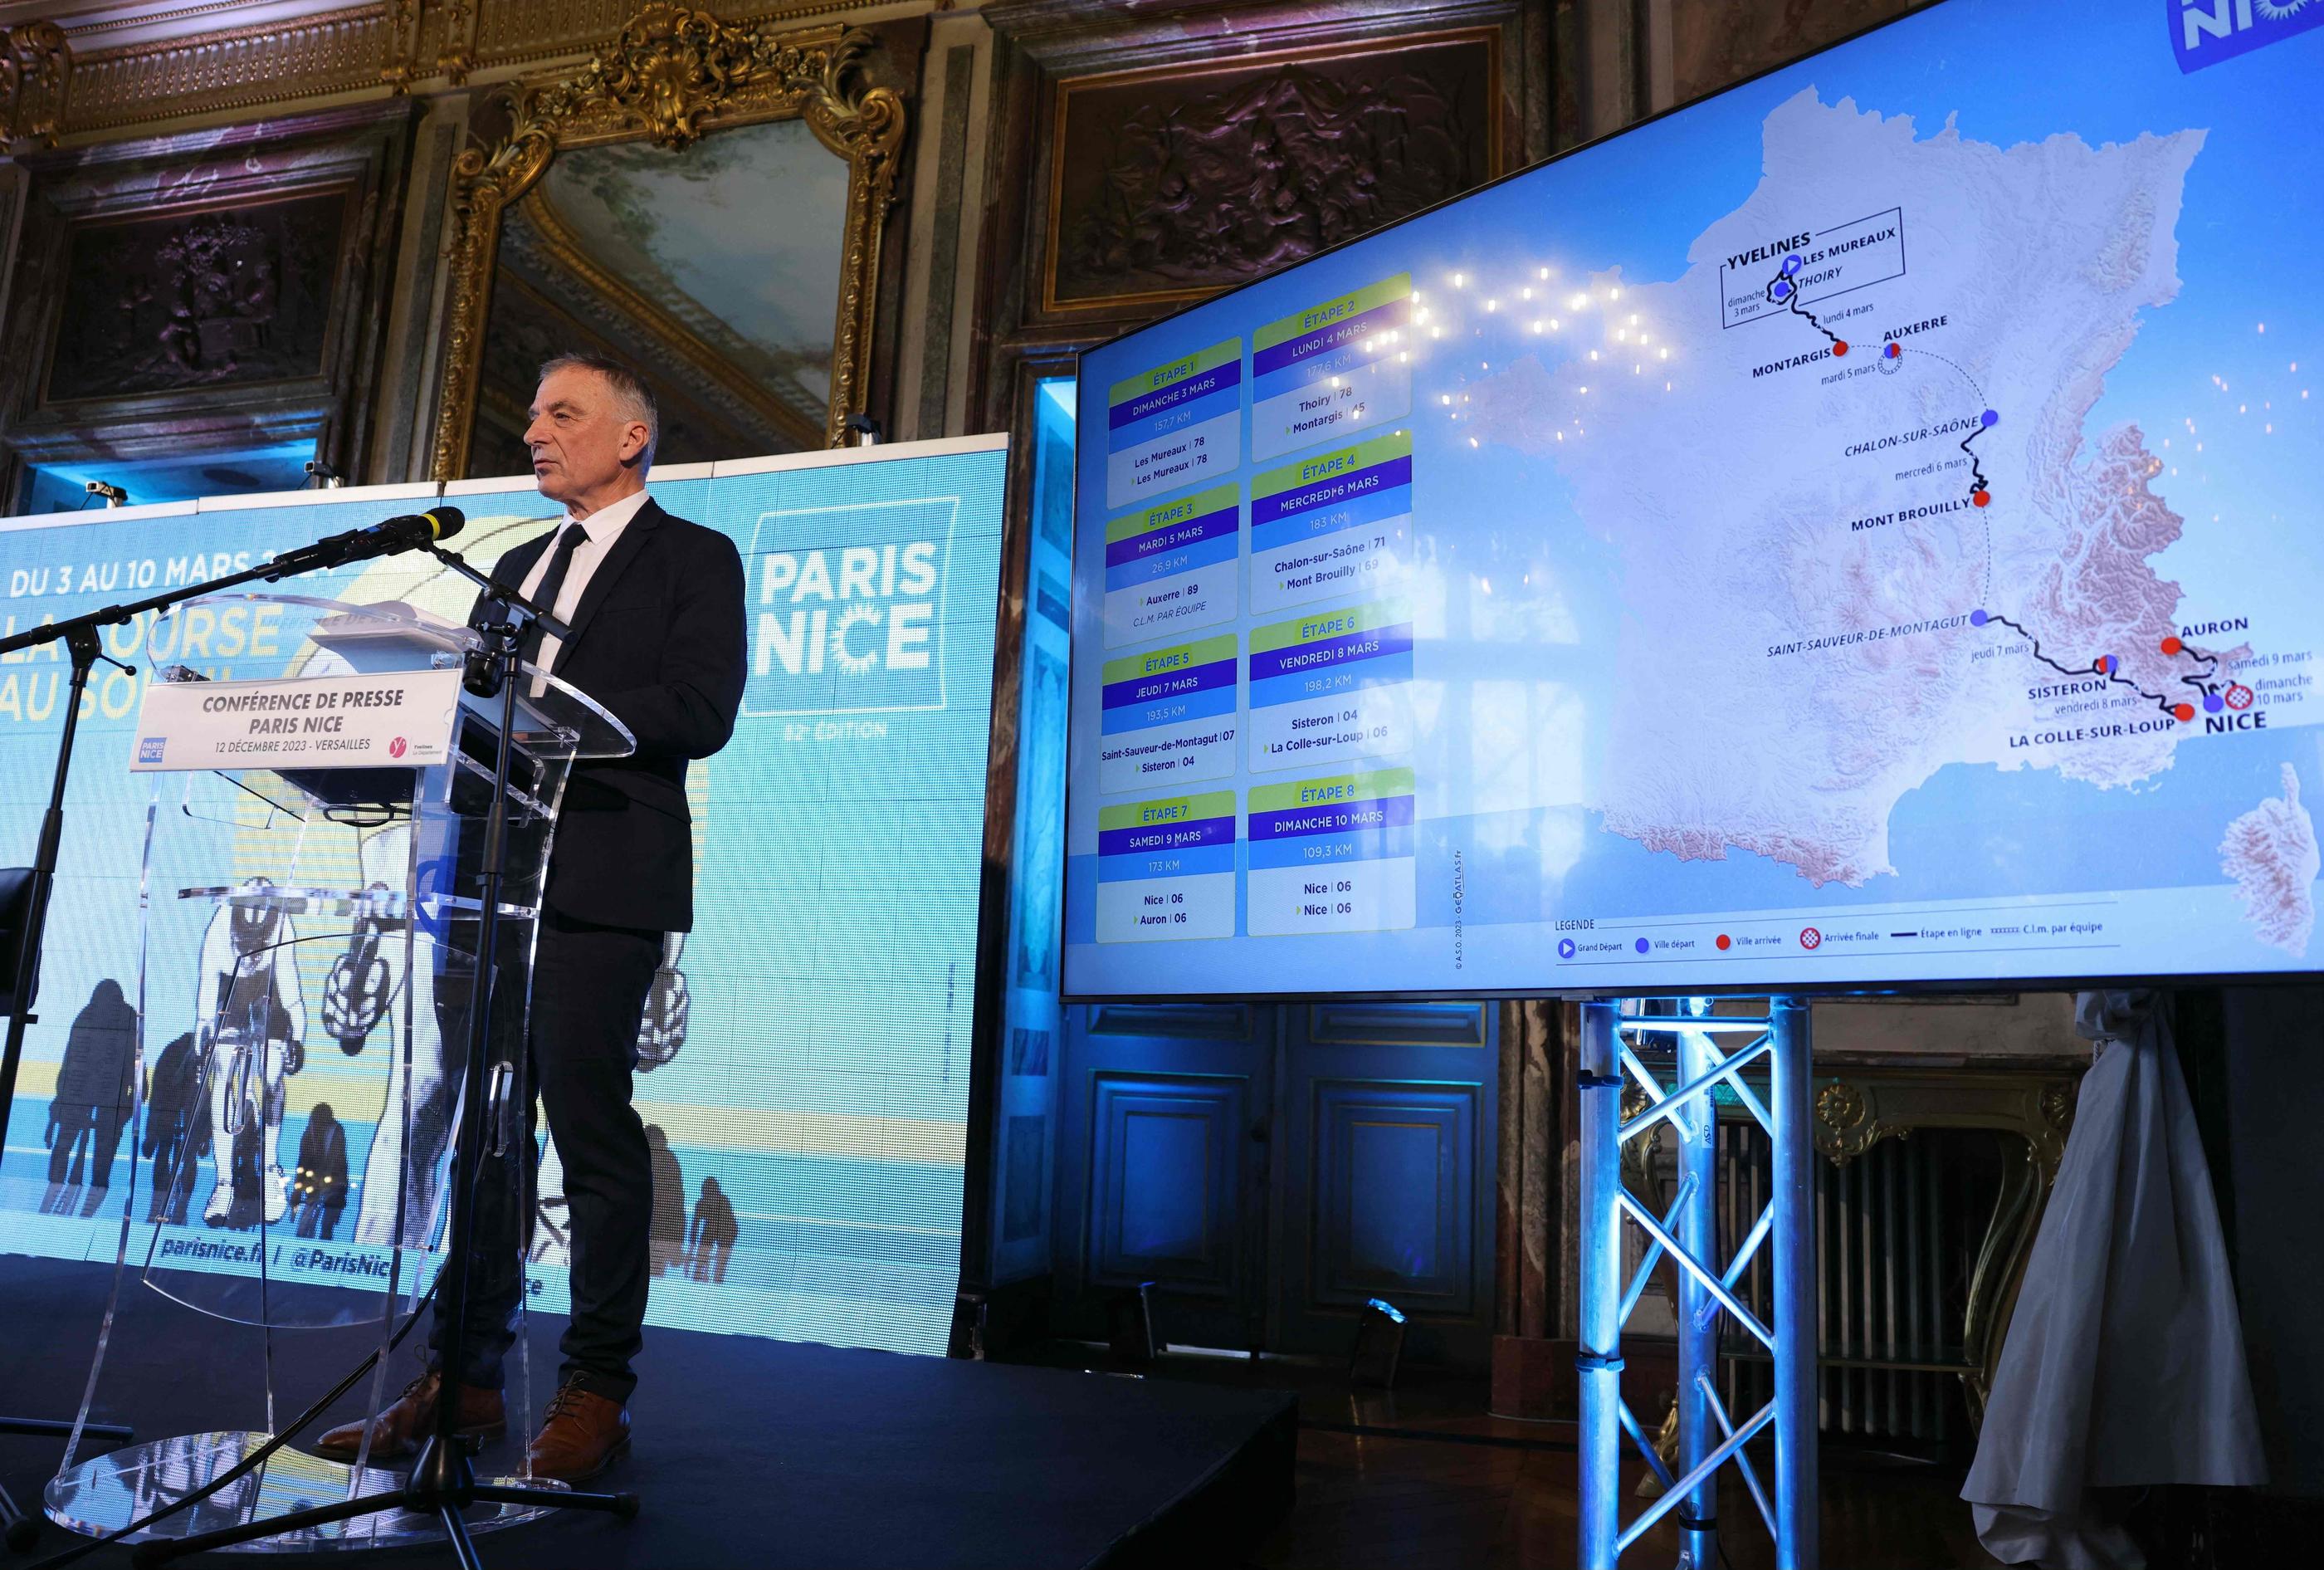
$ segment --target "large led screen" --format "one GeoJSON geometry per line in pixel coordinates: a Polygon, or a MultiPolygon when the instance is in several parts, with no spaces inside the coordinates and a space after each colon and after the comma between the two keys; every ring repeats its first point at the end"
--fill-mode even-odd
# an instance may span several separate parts
{"type": "MultiPolygon", "coordinates": [[[[998,438],[664,470],[650,487],[669,511],[729,534],[745,564],[752,667],[733,740],[689,774],[696,860],[696,929],[669,944],[644,1026],[636,1100],[656,1156],[652,1324],[925,1353],[944,1351],[956,1289],[1005,448],[998,438]]],[[[133,1268],[140,1263],[153,1180],[185,1111],[163,1057],[198,1014],[204,909],[157,895],[144,997],[143,1126],[98,1087],[123,1085],[138,1043],[139,873],[148,799],[176,779],[127,771],[140,692],[156,664],[187,663],[218,679],[288,677],[314,654],[254,621],[146,618],[106,639],[136,677],[101,666],[84,712],[41,1002],[0,1168],[0,1251],[112,1261],[131,1205],[133,1268]]],[[[244,566],[296,544],[429,504],[435,486],[262,498],[0,521],[0,626],[21,628],[244,566]]],[[[385,1277],[365,1215],[395,1201],[363,1181],[385,1089],[384,1039],[346,1052],[325,1033],[323,1001],[352,939],[347,923],[295,933],[305,1050],[258,1137],[289,1169],[314,1129],[337,1124],[350,1191],[343,1208],[269,1228],[264,1246],[272,1279],[338,1283],[385,1277]]],[[[42,651],[0,667],[0,861],[28,862],[55,752],[63,660],[42,651]]],[[[472,590],[427,557],[398,556],[278,586],[360,603],[395,599],[459,617],[472,590]]],[[[550,527],[557,512],[524,481],[456,483],[447,489],[469,519],[455,547],[484,562],[550,527]]],[[[194,1141],[197,1203],[226,1176],[237,1202],[217,1225],[219,1270],[243,1268],[263,1206],[240,1202],[252,1174],[217,1175],[208,1128],[194,1141]]],[[[561,1178],[552,1147],[545,1168],[531,1303],[561,1312],[566,1296],[561,1178]]],[[[233,828],[164,817],[176,860],[235,864],[233,828]]]]}
{"type": "Polygon", "coordinates": [[[1177,315],[1084,356],[1080,383],[1066,986],[1074,996],[1833,987],[2309,970],[2324,771],[2312,659],[2324,637],[2319,251],[2324,251],[2324,7],[2181,0],[1951,0],[1177,315]]]}

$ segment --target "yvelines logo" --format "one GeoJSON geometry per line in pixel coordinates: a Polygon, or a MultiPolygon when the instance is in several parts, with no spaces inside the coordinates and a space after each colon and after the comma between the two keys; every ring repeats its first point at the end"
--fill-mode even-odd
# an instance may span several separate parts
{"type": "Polygon", "coordinates": [[[958,500],[948,495],[762,513],[758,521],[747,562],[753,586],[752,668],[742,710],[745,716],[798,716],[943,709],[944,591],[958,500]]]}
{"type": "Polygon", "coordinates": [[[2182,73],[2217,64],[2324,24],[2324,0],[2164,0],[2174,51],[2182,73]]]}

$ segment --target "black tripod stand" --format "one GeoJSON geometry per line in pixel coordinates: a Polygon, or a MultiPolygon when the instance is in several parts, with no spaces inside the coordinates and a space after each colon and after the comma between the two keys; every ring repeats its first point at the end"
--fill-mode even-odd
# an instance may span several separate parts
{"type": "Polygon", "coordinates": [[[465,682],[471,692],[501,703],[491,793],[485,817],[477,947],[470,986],[467,1048],[462,1073],[461,1117],[456,1145],[447,1259],[438,1276],[437,1314],[442,1328],[435,1432],[424,1443],[402,1487],[198,1535],[144,1541],[133,1553],[134,1564],[155,1566],[188,1555],[392,1510],[435,1516],[463,1570],[482,1570],[462,1511],[477,1502],[587,1510],[633,1519],[640,1506],[635,1493],[578,1492],[563,1488],[482,1483],[456,1432],[478,1169],[484,1159],[487,1059],[507,830],[507,802],[521,670],[521,632],[512,613],[561,638],[569,630],[514,590],[472,568],[455,553],[429,545],[430,552],[483,586],[495,614],[481,631],[487,645],[469,660],[465,682]]]}
{"type": "MultiPolygon", "coordinates": [[[[97,625],[67,623],[42,628],[0,642],[0,654],[62,636],[71,660],[71,677],[50,798],[42,825],[33,863],[15,891],[19,927],[9,968],[0,981],[9,1018],[4,1049],[0,1049],[0,1150],[4,1148],[17,1084],[24,1034],[37,1018],[33,1013],[48,900],[60,850],[64,804],[81,699],[95,662],[103,658],[97,625]]],[[[30,1547],[39,1533],[39,1519],[23,1512],[5,1489],[0,1489],[0,1523],[8,1547],[21,1552],[30,1547]]],[[[46,1436],[69,1436],[72,1424],[52,1419],[0,1417],[0,1434],[46,1436]]],[[[126,1442],[133,1435],[125,1426],[91,1424],[83,1431],[107,1439],[126,1442]]]]}

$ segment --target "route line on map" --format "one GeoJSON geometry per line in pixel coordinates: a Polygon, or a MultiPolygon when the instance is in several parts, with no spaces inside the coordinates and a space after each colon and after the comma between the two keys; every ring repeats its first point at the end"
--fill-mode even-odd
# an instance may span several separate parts
{"type": "Polygon", "coordinates": [[[1801,265],[1799,257],[1794,254],[1785,257],[1775,277],[1766,287],[1764,296],[1769,302],[1784,305],[1789,311],[1802,318],[1828,339],[1836,356],[1845,356],[1849,350],[1847,343],[1823,326],[1817,317],[1800,304],[1798,289],[1792,281],[1801,265]]]}
{"type": "MultiPolygon", "coordinates": [[[[2121,675],[2118,657],[2102,653],[2089,667],[2076,669],[2046,655],[2038,636],[2013,619],[1978,608],[1969,615],[1971,626],[2003,625],[2025,639],[2034,658],[2066,677],[2093,676],[2126,688],[2153,705],[2166,716],[2184,724],[2193,719],[2196,706],[2146,689],[2121,675]]],[[[2202,670],[2178,678],[2181,684],[2195,688],[2203,697],[2203,708],[2215,713],[2227,706],[2246,706],[2250,701],[2249,690],[2230,680],[2224,694],[2218,680],[2220,655],[2188,646],[2177,636],[2165,636],[2159,651],[2168,658],[2183,653],[2207,663],[2202,670]],[[2246,695],[2239,706],[2231,696],[2239,689],[2246,695]]],[[[1986,555],[1981,598],[1991,597],[1993,551],[1989,485],[1973,443],[1999,422],[1996,410],[1985,406],[1975,426],[1958,445],[1971,464],[1970,503],[1979,510],[1985,526],[1986,555]]],[[[1799,255],[1787,254],[1764,291],[1764,298],[1807,321],[1828,339],[1835,357],[1846,356],[1849,346],[1802,305],[1794,278],[1803,266],[1799,255]]],[[[1986,397],[1976,379],[1963,366],[1935,352],[1918,348],[1915,352],[1942,364],[1967,381],[1981,407],[1986,397]]],[[[1892,341],[1882,347],[1884,358],[1901,360],[1902,345],[1892,341]]]]}
{"type": "MultiPolygon", "coordinates": [[[[1996,623],[2012,630],[2028,642],[2034,658],[2067,677],[2098,677],[2124,687],[2156,706],[2161,713],[2184,724],[2194,717],[2194,706],[2174,702],[2166,695],[2151,692],[2119,673],[2119,660],[2112,655],[2100,655],[2089,667],[2072,668],[2045,654],[2039,636],[2014,619],[1981,609],[1972,613],[1969,619],[1974,627],[1996,623]]],[[[2205,670],[2179,679],[2182,684],[2193,686],[2205,696],[2205,707],[2216,712],[2226,701],[2215,684],[2221,656],[2214,652],[2188,646],[2174,636],[2163,641],[2163,652],[2169,656],[2182,653],[2207,662],[2205,670]]]]}
{"type": "MultiPolygon", "coordinates": [[[[1947,357],[1928,349],[1915,347],[1915,356],[1933,359],[1953,370],[1969,384],[1984,412],[1978,425],[1958,445],[1972,464],[1971,500],[1980,505],[1985,504],[1976,499],[1981,495],[1989,495],[1989,486],[1972,443],[1997,422],[1998,414],[1987,405],[1986,398],[1977,380],[1962,366],[1947,357]]],[[[1893,344],[1887,346],[1892,356],[1901,356],[1901,346],[1893,344]]],[[[1988,522],[1988,557],[1990,552],[1988,522]]]]}

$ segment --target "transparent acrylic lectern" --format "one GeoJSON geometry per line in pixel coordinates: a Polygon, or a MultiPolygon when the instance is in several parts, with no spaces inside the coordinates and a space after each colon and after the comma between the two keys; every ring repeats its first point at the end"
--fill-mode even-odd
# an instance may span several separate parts
{"type": "MultiPolygon", "coordinates": [[[[441,1263],[482,910],[483,854],[502,704],[465,692],[462,667],[482,641],[468,628],[400,604],[357,606],[287,595],[217,595],[179,606],[174,639],[157,630],[154,643],[207,666],[156,670],[141,715],[131,769],[152,776],[143,871],[137,1090],[132,1136],[152,1175],[123,1211],[113,1305],[128,1290],[157,1291],[187,1311],[167,1316],[190,1362],[234,1371],[210,1430],[78,1461],[80,1431],[102,1390],[134,1414],[146,1392],[104,1388],[115,1307],[108,1307],[73,1437],[46,1492],[47,1514],[74,1530],[106,1535],[184,1497],[237,1465],[372,1348],[382,1352],[363,1410],[377,1411],[412,1372],[429,1328],[423,1315],[390,1352],[441,1263]],[[280,1372],[287,1338],[310,1334],[340,1356],[301,1355],[296,1389],[280,1372]]],[[[569,764],[632,752],[630,733],[587,696],[527,665],[512,732],[484,1122],[492,1154],[520,1152],[530,1096],[523,1035],[535,921],[569,764]]],[[[285,1447],[244,1477],[133,1537],[183,1537],[395,1486],[365,1453],[343,1464],[285,1447]]],[[[369,1547],[443,1536],[433,1517],[391,1509],[336,1525],[242,1545],[250,1551],[369,1547]]],[[[529,1213],[530,1160],[490,1161],[511,1215],[529,1213]]],[[[475,1530],[529,1518],[538,1509],[476,1505],[467,1518],[475,1530]]],[[[521,1334],[509,1369],[513,1409],[531,1410],[521,1334]]],[[[521,1309],[526,1233],[510,1243],[521,1309]]],[[[524,1469],[521,1437],[505,1471],[524,1469]]]]}

